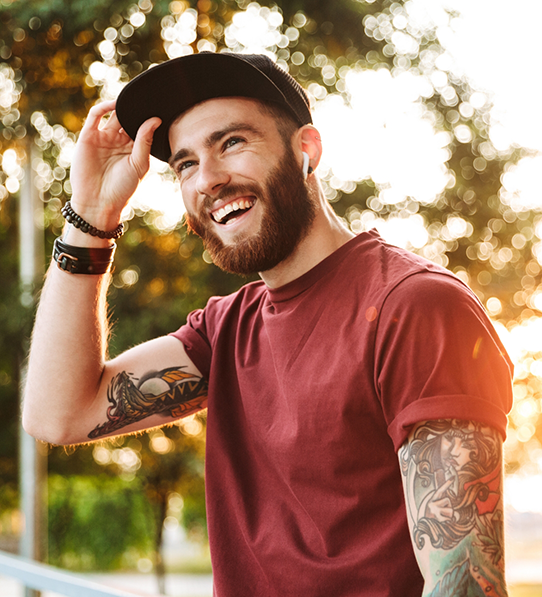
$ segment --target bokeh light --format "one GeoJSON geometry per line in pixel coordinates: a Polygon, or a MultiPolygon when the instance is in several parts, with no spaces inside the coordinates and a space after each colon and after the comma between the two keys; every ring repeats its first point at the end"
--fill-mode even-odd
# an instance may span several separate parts
{"type": "Polygon", "coordinates": [[[451,140],[445,133],[437,134],[419,100],[425,93],[430,93],[427,83],[422,77],[415,77],[406,73],[394,78],[385,68],[377,71],[349,71],[345,78],[347,99],[334,93],[315,105],[315,123],[321,132],[325,150],[323,167],[329,166],[340,180],[357,182],[368,179],[374,180],[380,192],[379,199],[383,204],[397,204],[410,197],[424,204],[432,203],[451,180],[446,164],[449,157],[447,146],[451,140]]]}

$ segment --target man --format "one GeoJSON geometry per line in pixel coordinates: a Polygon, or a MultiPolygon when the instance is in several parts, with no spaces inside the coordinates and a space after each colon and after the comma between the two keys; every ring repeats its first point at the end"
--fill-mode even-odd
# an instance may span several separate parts
{"type": "Polygon", "coordinates": [[[64,211],[70,223],[57,244],[36,320],[25,399],[24,425],[31,434],[51,443],[72,444],[167,423],[208,406],[206,485],[215,596],[334,596],[505,595],[502,526],[502,442],[511,401],[510,361],[475,296],[450,272],[385,243],[374,231],[354,237],[330,210],[315,173],[323,149],[304,92],[295,81],[264,57],[203,53],[166,62],[136,78],[115,101],[93,107],[81,133],[72,167],[73,198],[64,211]],[[109,362],[106,358],[105,290],[121,212],[148,169],[149,153],[169,162],[179,178],[189,227],[202,237],[218,266],[237,273],[259,272],[262,279],[227,297],[213,298],[174,334],[139,345],[109,362]],[[112,115],[102,128],[99,122],[108,112],[112,115]]]}

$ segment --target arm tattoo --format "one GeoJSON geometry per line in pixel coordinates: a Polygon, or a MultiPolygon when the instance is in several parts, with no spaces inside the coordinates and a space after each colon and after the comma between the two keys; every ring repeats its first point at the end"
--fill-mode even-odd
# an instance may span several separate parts
{"type": "Polygon", "coordinates": [[[127,372],[123,371],[116,375],[110,382],[107,393],[108,400],[111,405],[107,411],[107,422],[97,426],[89,433],[88,438],[94,439],[107,435],[126,426],[155,414],[179,418],[201,409],[207,395],[207,382],[202,378],[193,374],[185,372],[182,367],[171,367],[158,372],[152,372],[139,379],[131,378],[127,372]]]}
{"type": "Polygon", "coordinates": [[[458,591],[459,586],[468,587],[470,582],[483,589],[483,595],[506,595],[504,584],[503,523],[501,478],[502,460],[501,441],[496,431],[476,422],[453,420],[439,420],[425,422],[417,428],[411,438],[399,451],[402,473],[405,478],[405,488],[407,511],[411,524],[414,546],[421,551],[428,541],[434,550],[445,550],[440,554],[450,564],[448,572],[441,577],[432,595],[445,595],[468,594],[458,591]]]}

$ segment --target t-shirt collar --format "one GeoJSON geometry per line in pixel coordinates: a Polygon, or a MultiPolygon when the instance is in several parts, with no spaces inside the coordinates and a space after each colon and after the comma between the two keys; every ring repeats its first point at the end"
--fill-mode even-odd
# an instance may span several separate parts
{"type": "Polygon", "coordinates": [[[333,272],[349,252],[356,249],[361,243],[378,234],[376,231],[372,231],[361,233],[348,241],[327,257],[301,276],[284,285],[277,288],[267,288],[268,297],[272,303],[276,303],[289,300],[297,296],[307,290],[317,282],[333,272]]]}

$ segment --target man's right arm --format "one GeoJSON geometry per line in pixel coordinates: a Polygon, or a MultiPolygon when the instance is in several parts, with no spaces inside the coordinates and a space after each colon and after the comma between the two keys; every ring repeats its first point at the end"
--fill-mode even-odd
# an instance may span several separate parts
{"type": "Polygon", "coordinates": [[[107,276],[70,275],[53,265],[50,269],[38,311],[29,360],[23,412],[23,425],[30,434],[41,440],[56,444],[76,444],[164,424],[202,409],[206,406],[207,385],[201,374],[188,357],[181,342],[172,336],[161,337],[134,347],[111,361],[106,360],[106,320],[103,296],[107,285],[107,276]]]}
{"type": "MultiPolygon", "coordinates": [[[[30,434],[42,440],[59,444],[81,443],[107,436],[135,431],[170,422],[205,407],[206,384],[184,350],[183,344],[173,337],[158,338],[134,348],[111,361],[107,361],[107,340],[108,332],[106,297],[109,275],[70,274],[53,264],[49,270],[40,302],[31,345],[23,411],[23,425],[30,434]]],[[[142,126],[134,143],[122,130],[114,112],[105,126],[100,125],[102,116],[114,109],[114,102],[107,102],[92,109],[80,135],[72,167],[73,206],[76,212],[98,229],[111,230],[118,224],[122,210],[148,169],[152,135],[160,120],[153,119],[142,126]]],[[[85,234],[72,226],[67,226],[63,239],[66,244],[78,247],[106,247],[112,242],[85,234]]]]}

